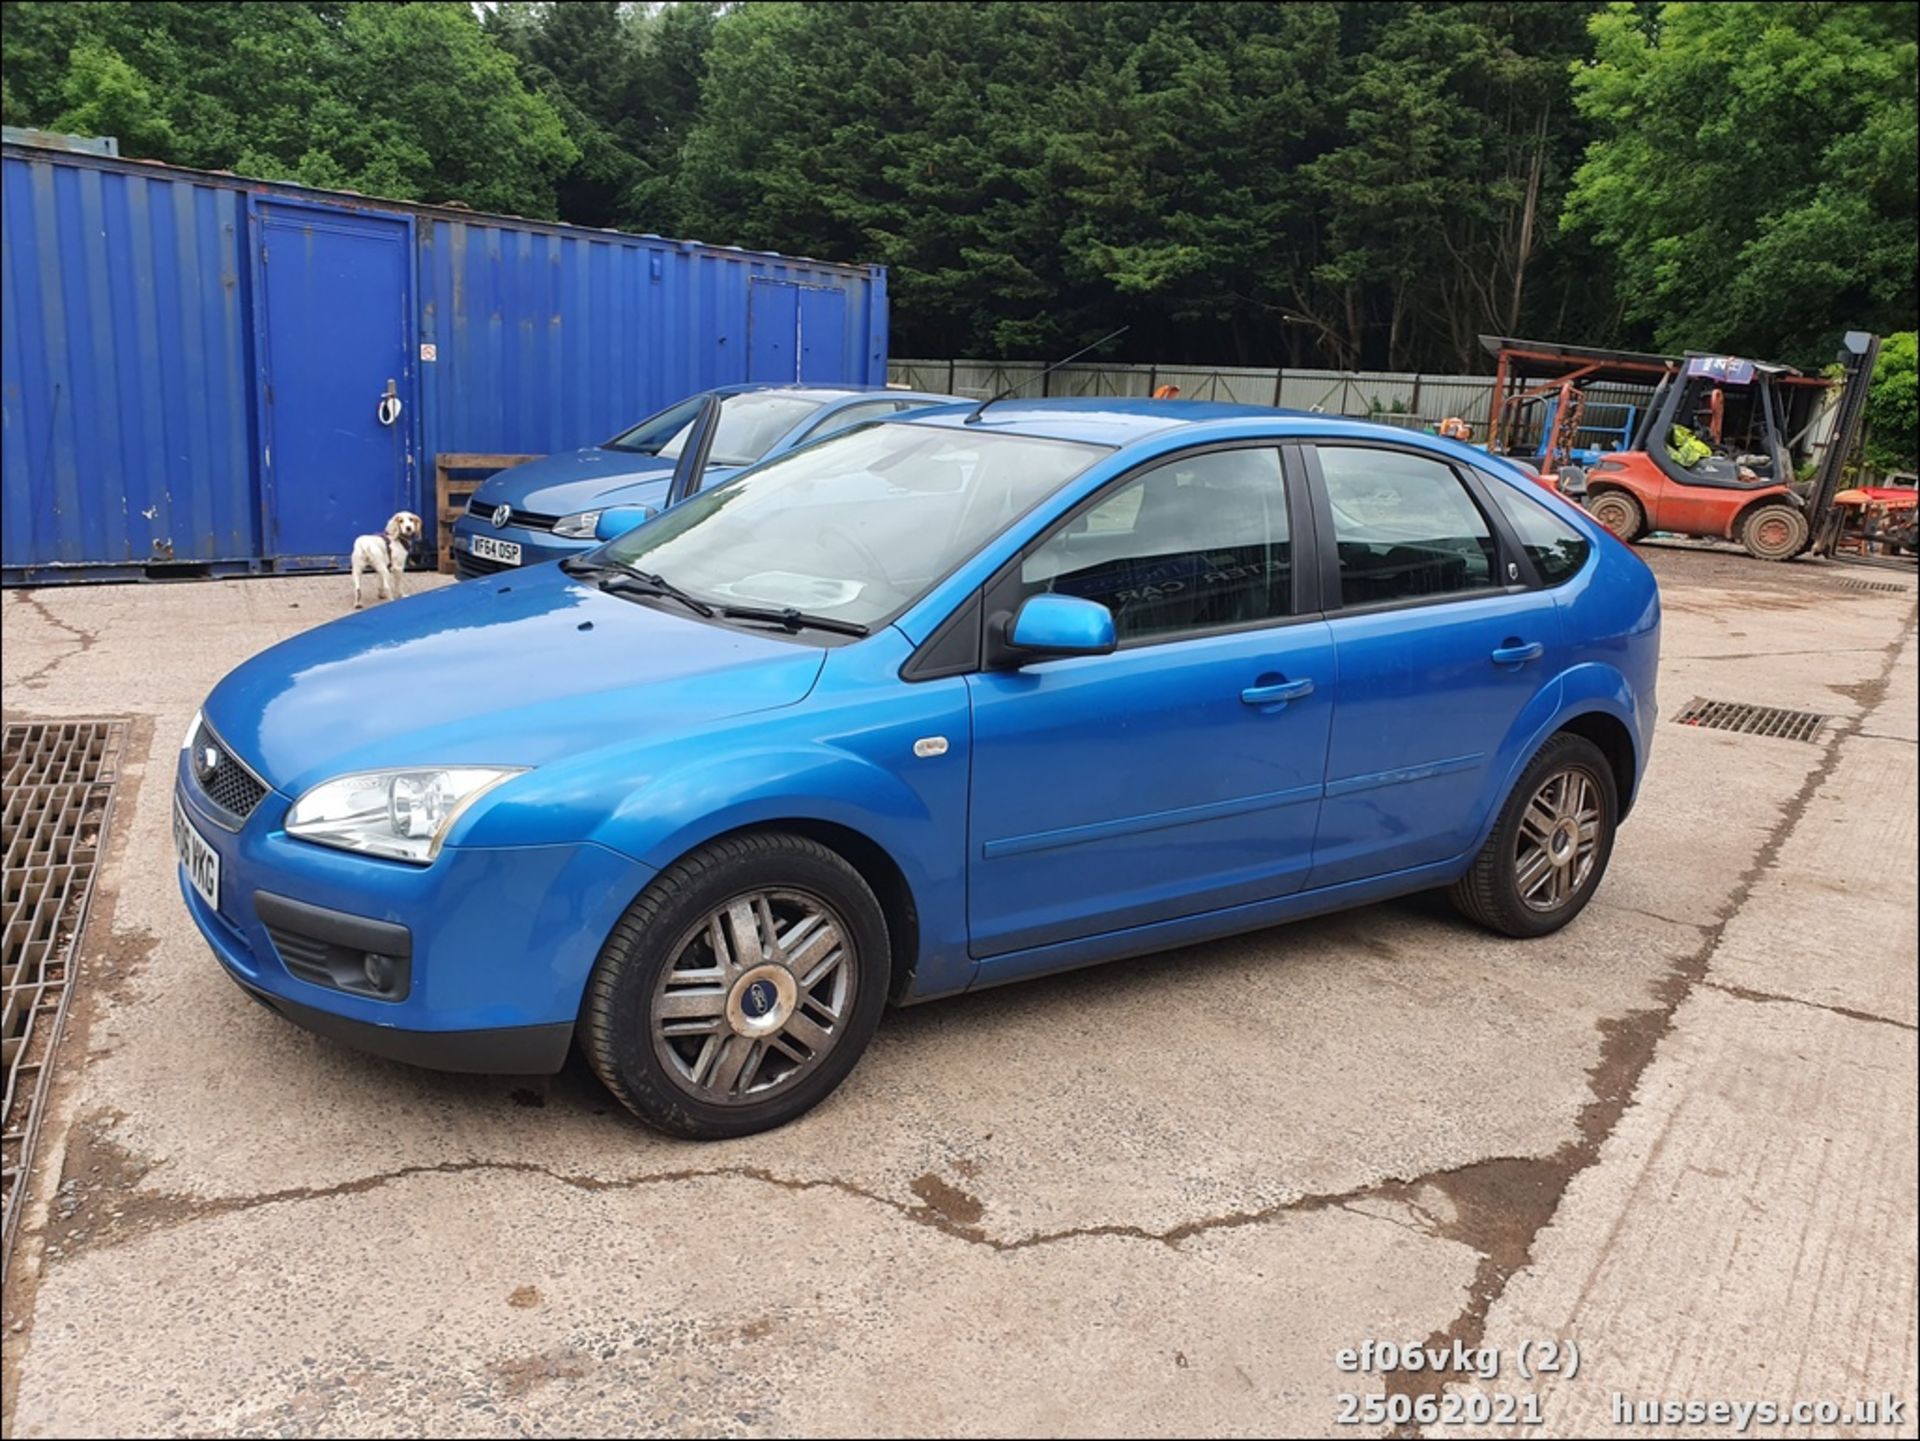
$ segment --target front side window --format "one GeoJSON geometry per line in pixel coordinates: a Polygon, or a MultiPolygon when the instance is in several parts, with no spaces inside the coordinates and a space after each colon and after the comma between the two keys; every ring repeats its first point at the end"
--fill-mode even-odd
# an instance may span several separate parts
{"type": "Polygon", "coordinates": [[[1023,560],[1020,575],[1022,597],[1047,591],[1094,600],[1111,610],[1120,642],[1271,621],[1292,612],[1292,569],[1286,494],[1276,449],[1265,448],[1209,452],[1169,461],[1123,483],[1063,527],[1023,560]]]}
{"type": "Polygon", "coordinates": [[[636,454],[654,455],[689,426],[696,417],[704,396],[695,396],[670,407],[604,443],[601,448],[636,454]]]}
{"type": "Polygon", "coordinates": [[[1489,524],[1452,468],[1438,461],[1402,452],[1356,446],[1320,446],[1317,453],[1331,510],[1338,557],[1342,606],[1351,607],[1420,599],[1493,588],[1497,583],[1496,544],[1489,524]]]}
{"type": "Polygon", "coordinates": [[[1532,559],[1544,583],[1551,585],[1569,578],[1580,570],[1591,550],[1589,542],[1576,530],[1542,504],[1513,486],[1489,477],[1485,483],[1516,532],[1522,546],[1532,559]]]}
{"type": "Polygon", "coordinates": [[[1105,454],[1106,447],[957,428],[882,423],[835,437],[779,457],[740,477],[700,492],[604,547],[604,554],[657,574],[710,604],[789,608],[871,626],[891,619],[1032,506],[1105,454]]]}

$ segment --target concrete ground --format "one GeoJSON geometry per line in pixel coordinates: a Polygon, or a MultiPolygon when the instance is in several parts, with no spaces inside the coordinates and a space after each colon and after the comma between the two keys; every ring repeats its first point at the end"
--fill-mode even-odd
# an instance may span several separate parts
{"type": "Polygon", "coordinates": [[[1489,938],[1424,898],[892,1014],[850,1083],[805,1122],[740,1144],[680,1144],[631,1122],[577,1065],[551,1082],[432,1075],[368,1059],[298,1031],[241,996],[208,956],[176,895],[167,803],[175,742],[203,694],[238,659],[341,609],[342,577],[9,592],[3,606],[6,716],[137,716],[36,1186],[4,1306],[6,1430],[21,1436],[136,1434],[1380,1434],[1386,1423],[1338,1426],[1344,1392],[1410,1405],[1432,1376],[1343,1371],[1338,1353],[1374,1340],[1499,1348],[1500,1375],[1447,1391],[1466,1416],[1480,1396],[1538,1397],[1540,1425],[1482,1427],[1493,1434],[1611,1434],[1616,1394],[1631,1401],[1904,1399],[1906,1421],[1861,1434],[1916,1434],[1916,659],[1913,573],[1650,549],[1667,601],[1662,715],[1697,695],[1817,710],[1836,718],[1816,745],[1663,725],[1646,786],[1594,906],[1560,936],[1525,944],[1489,938]],[[1577,1374],[1542,1372],[1546,1342],[1574,1343],[1577,1374]]]}

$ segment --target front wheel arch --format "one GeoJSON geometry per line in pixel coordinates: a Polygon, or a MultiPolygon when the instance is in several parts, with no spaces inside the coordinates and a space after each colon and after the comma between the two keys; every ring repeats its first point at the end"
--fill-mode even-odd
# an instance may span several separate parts
{"type": "Polygon", "coordinates": [[[661,870],[714,843],[762,833],[794,834],[815,841],[840,857],[858,873],[879,902],[887,923],[890,946],[889,1000],[900,1002],[911,989],[919,965],[921,937],[920,913],[911,884],[893,856],[875,840],[850,826],[813,817],[789,816],[761,819],[700,837],[662,865],[661,870]]]}

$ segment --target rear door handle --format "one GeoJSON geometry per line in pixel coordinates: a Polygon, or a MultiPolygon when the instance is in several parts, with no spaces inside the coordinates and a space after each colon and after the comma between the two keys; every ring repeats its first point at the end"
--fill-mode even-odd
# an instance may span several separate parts
{"type": "Polygon", "coordinates": [[[1539,659],[1544,653],[1544,645],[1538,642],[1522,643],[1515,641],[1504,645],[1492,651],[1491,658],[1495,664],[1517,666],[1539,659]]]}
{"type": "Polygon", "coordinates": [[[1310,695],[1314,689],[1314,683],[1311,678],[1250,687],[1243,690],[1240,695],[1243,703],[1253,706],[1277,706],[1310,695]]]}

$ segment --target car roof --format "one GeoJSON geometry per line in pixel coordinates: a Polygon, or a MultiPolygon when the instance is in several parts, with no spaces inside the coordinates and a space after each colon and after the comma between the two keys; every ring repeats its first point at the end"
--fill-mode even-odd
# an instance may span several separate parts
{"type": "MultiPolygon", "coordinates": [[[[1530,477],[1509,457],[1429,432],[1372,420],[1295,409],[1233,403],[1115,397],[1085,397],[1037,400],[1010,400],[993,403],[970,429],[1095,444],[1121,449],[1141,440],[1189,426],[1201,431],[1195,441],[1242,438],[1246,422],[1259,422],[1279,438],[1391,442],[1447,456],[1526,484],[1530,477]]],[[[975,401],[897,416],[890,424],[961,428],[980,405],[975,401]]]]}
{"type": "MultiPolygon", "coordinates": [[[[1377,437],[1384,433],[1404,438],[1417,433],[1397,427],[1314,412],[1258,405],[1208,401],[1114,397],[1081,397],[1037,400],[1010,399],[993,402],[973,425],[977,429],[1045,438],[1091,442],[1118,447],[1181,426],[1227,421],[1295,421],[1288,429],[1303,434],[1338,434],[1350,430],[1357,435],[1377,437]]],[[[964,425],[980,406],[978,400],[925,411],[898,421],[907,424],[954,426],[964,425]]]]}
{"type": "Polygon", "coordinates": [[[925,400],[929,402],[957,402],[961,398],[948,395],[901,390],[885,385],[851,384],[814,384],[790,382],[744,382],[713,387],[711,393],[722,395],[744,394],[752,392],[785,395],[828,403],[886,396],[910,400],[925,400]]]}

